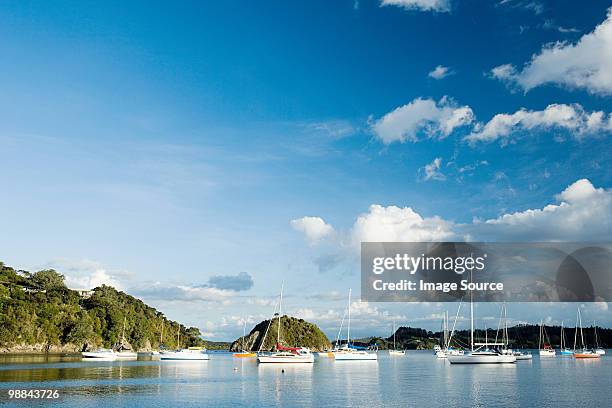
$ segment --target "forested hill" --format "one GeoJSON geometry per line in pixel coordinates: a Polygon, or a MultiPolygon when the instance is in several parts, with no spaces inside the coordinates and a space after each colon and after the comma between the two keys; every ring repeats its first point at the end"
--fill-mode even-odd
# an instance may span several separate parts
{"type": "Polygon", "coordinates": [[[169,348],[177,348],[177,334],[179,329],[181,347],[205,345],[198,328],[181,326],[178,322],[169,320],[160,312],[141,301],[127,294],[105,285],[94,289],[91,293],[83,294],[67,288],[64,283],[64,276],[53,270],[45,270],[34,273],[14,270],[0,262],[0,351],[81,351],[86,348],[105,347],[115,347],[119,345],[125,318],[125,341],[123,348],[138,350],[158,349],[163,326],[163,345],[169,348]]]}

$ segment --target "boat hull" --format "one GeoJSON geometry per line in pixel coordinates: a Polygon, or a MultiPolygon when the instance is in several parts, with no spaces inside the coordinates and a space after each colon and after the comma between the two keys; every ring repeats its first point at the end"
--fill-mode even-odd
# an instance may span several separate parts
{"type": "Polygon", "coordinates": [[[360,353],[343,352],[334,353],[334,359],[337,361],[373,361],[377,360],[377,353],[366,353],[368,352],[360,353]]]}
{"type": "Polygon", "coordinates": [[[515,356],[509,355],[481,355],[466,354],[462,355],[448,355],[447,360],[452,364],[496,364],[515,363],[517,359],[515,356]]]}
{"type": "Polygon", "coordinates": [[[204,353],[192,353],[170,352],[164,352],[160,354],[160,360],[173,360],[194,361],[202,361],[209,360],[208,354],[204,353]]]}
{"type": "Polygon", "coordinates": [[[556,354],[554,350],[539,350],[539,356],[542,357],[555,357],[556,354]]]}
{"type": "Polygon", "coordinates": [[[389,354],[393,356],[404,356],[406,354],[405,351],[391,350],[389,350],[389,354]]]}
{"type": "Polygon", "coordinates": [[[256,357],[256,353],[253,353],[245,352],[243,353],[235,353],[234,352],[233,357],[240,358],[247,358],[256,357]]]}
{"type": "Polygon", "coordinates": [[[138,356],[139,355],[135,352],[117,352],[115,353],[118,360],[137,360],[138,356]]]}
{"type": "Polygon", "coordinates": [[[314,362],[314,355],[310,354],[305,356],[300,355],[286,356],[276,356],[272,355],[268,356],[258,356],[257,359],[258,363],[262,363],[266,364],[273,363],[306,363],[306,364],[314,362]]]}
{"type": "Polygon", "coordinates": [[[606,353],[606,351],[602,349],[597,349],[595,352],[596,354],[601,355],[605,355],[606,353]]]}
{"type": "Polygon", "coordinates": [[[600,358],[600,355],[596,353],[575,353],[574,356],[577,359],[589,359],[600,358]]]}
{"type": "Polygon", "coordinates": [[[92,361],[113,361],[117,360],[117,356],[115,353],[101,352],[82,352],[82,356],[83,360],[92,361]]]}
{"type": "Polygon", "coordinates": [[[517,361],[524,360],[532,360],[532,355],[530,354],[522,354],[521,355],[517,355],[513,356],[515,357],[517,361]]]}

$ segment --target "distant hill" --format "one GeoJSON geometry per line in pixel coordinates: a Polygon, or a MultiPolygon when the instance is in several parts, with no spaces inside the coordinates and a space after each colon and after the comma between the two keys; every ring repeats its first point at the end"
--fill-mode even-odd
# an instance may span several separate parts
{"type": "Polygon", "coordinates": [[[177,322],[169,320],[160,312],[141,301],[125,293],[104,285],[86,293],[82,293],[67,288],[64,283],[64,276],[53,270],[45,270],[34,273],[14,270],[0,262],[0,351],[11,352],[49,351],[56,352],[72,352],[99,347],[114,347],[119,345],[125,319],[125,341],[121,346],[128,349],[139,350],[157,349],[160,344],[160,337],[163,326],[163,344],[169,348],[177,348],[177,334],[180,329],[181,346],[199,346],[204,345],[199,329],[192,327],[186,327],[177,322]]]}
{"type": "MultiPolygon", "coordinates": [[[[331,348],[331,344],[323,332],[314,324],[301,319],[287,316],[281,317],[281,332],[280,336],[281,342],[284,346],[298,346],[307,347],[314,351],[318,351],[331,348]]],[[[265,320],[259,323],[244,337],[240,337],[231,344],[230,351],[240,351],[244,348],[248,351],[269,351],[274,349],[277,341],[278,318],[274,318],[271,325],[269,320],[265,320]],[[269,325],[270,327],[264,342],[264,336],[269,325]]]]}
{"type": "MultiPolygon", "coordinates": [[[[442,332],[433,332],[422,329],[406,327],[399,327],[396,332],[396,340],[397,348],[404,349],[430,349],[436,344],[441,344],[442,332]]],[[[538,348],[539,325],[518,325],[508,328],[509,336],[509,346],[513,348],[538,348]]],[[[598,342],[601,347],[612,347],[612,329],[597,327],[598,342]]],[[[545,330],[549,340],[553,347],[559,347],[561,326],[545,326],[545,330]]],[[[463,346],[468,347],[470,334],[468,330],[455,331],[453,338],[453,345],[457,347],[463,346]]],[[[587,347],[594,347],[594,329],[591,325],[582,329],[587,347]]],[[[567,346],[573,348],[575,328],[565,328],[565,337],[567,346]]],[[[381,349],[392,347],[393,336],[383,339],[377,339],[377,343],[381,349]]],[[[483,342],[485,339],[485,330],[475,330],[475,340],[483,342]]],[[[486,335],[491,342],[495,340],[496,329],[489,329],[486,335]]],[[[367,340],[373,343],[372,339],[367,340]]]]}

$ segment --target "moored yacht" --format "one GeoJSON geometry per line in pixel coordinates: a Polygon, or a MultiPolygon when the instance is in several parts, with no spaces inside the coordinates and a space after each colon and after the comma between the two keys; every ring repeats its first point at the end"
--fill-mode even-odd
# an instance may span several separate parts
{"type": "MultiPolygon", "coordinates": [[[[490,343],[485,339],[485,343],[474,343],[474,318],[473,295],[472,291],[470,291],[470,342],[471,352],[464,353],[463,355],[450,355],[446,357],[450,364],[492,364],[515,363],[517,359],[514,355],[502,354],[500,348],[504,346],[504,343],[490,343]],[[489,346],[498,347],[493,349],[489,349],[489,346]]],[[[470,272],[470,282],[472,277],[470,272]]],[[[485,337],[487,332],[485,329],[485,337]]]]}
{"type": "Polygon", "coordinates": [[[205,347],[189,347],[175,350],[160,351],[159,356],[161,360],[183,360],[196,361],[209,360],[209,356],[205,347]]]}
{"type": "MultiPolygon", "coordinates": [[[[333,356],[336,361],[353,361],[358,360],[373,361],[377,360],[377,352],[369,352],[359,347],[352,345],[350,341],[351,301],[351,289],[349,289],[347,313],[348,313],[347,336],[347,343],[342,348],[336,349],[332,352],[333,356]]],[[[336,344],[338,344],[337,340],[336,344]]]]}
{"type": "Polygon", "coordinates": [[[392,356],[402,356],[406,355],[405,350],[397,350],[396,347],[396,335],[395,320],[393,323],[393,349],[391,349],[389,350],[389,354],[392,356]]]}
{"type": "Polygon", "coordinates": [[[107,361],[113,361],[117,359],[117,354],[111,349],[102,348],[92,351],[81,352],[82,358],[86,360],[107,361]]]}
{"type": "MultiPolygon", "coordinates": [[[[258,353],[257,359],[258,363],[314,363],[314,356],[310,349],[305,347],[284,347],[281,343],[280,336],[282,313],[282,302],[284,283],[281,286],[281,290],[278,305],[278,323],[276,349],[278,351],[268,354],[258,353]]],[[[270,321],[260,345],[260,353],[265,341],[266,337],[273,320],[274,316],[270,321]]]]}
{"type": "Polygon", "coordinates": [[[538,348],[540,357],[555,357],[556,353],[555,351],[549,343],[549,339],[543,324],[542,319],[540,323],[539,338],[539,344],[538,348]]]}
{"type": "Polygon", "coordinates": [[[574,345],[574,357],[577,359],[593,359],[600,358],[601,355],[592,350],[588,349],[584,340],[582,325],[580,308],[578,306],[577,313],[576,327],[579,328],[580,333],[581,349],[576,349],[577,343],[577,338],[578,328],[575,332],[574,345]]]}

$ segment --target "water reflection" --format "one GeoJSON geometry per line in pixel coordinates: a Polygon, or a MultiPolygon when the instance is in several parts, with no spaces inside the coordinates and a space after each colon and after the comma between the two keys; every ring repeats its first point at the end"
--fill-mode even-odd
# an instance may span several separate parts
{"type": "Polygon", "coordinates": [[[477,406],[489,407],[504,406],[566,406],[568,401],[578,401],[585,406],[607,406],[609,381],[612,370],[612,358],[605,356],[597,360],[577,360],[570,358],[534,359],[506,365],[451,365],[444,360],[437,359],[429,352],[410,351],[404,357],[392,357],[385,353],[379,353],[379,361],[336,361],[332,358],[317,358],[314,364],[257,364],[256,359],[236,359],[227,354],[215,353],[209,361],[143,361],[85,362],[55,357],[45,360],[38,356],[2,356],[0,367],[0,389],[45,387],[60,388],[66,396],[61,404],[68,407],[131,406],[137,407],[198,406],[352,406],[359,407],[420,405],[454,407],[477,406]]]}

